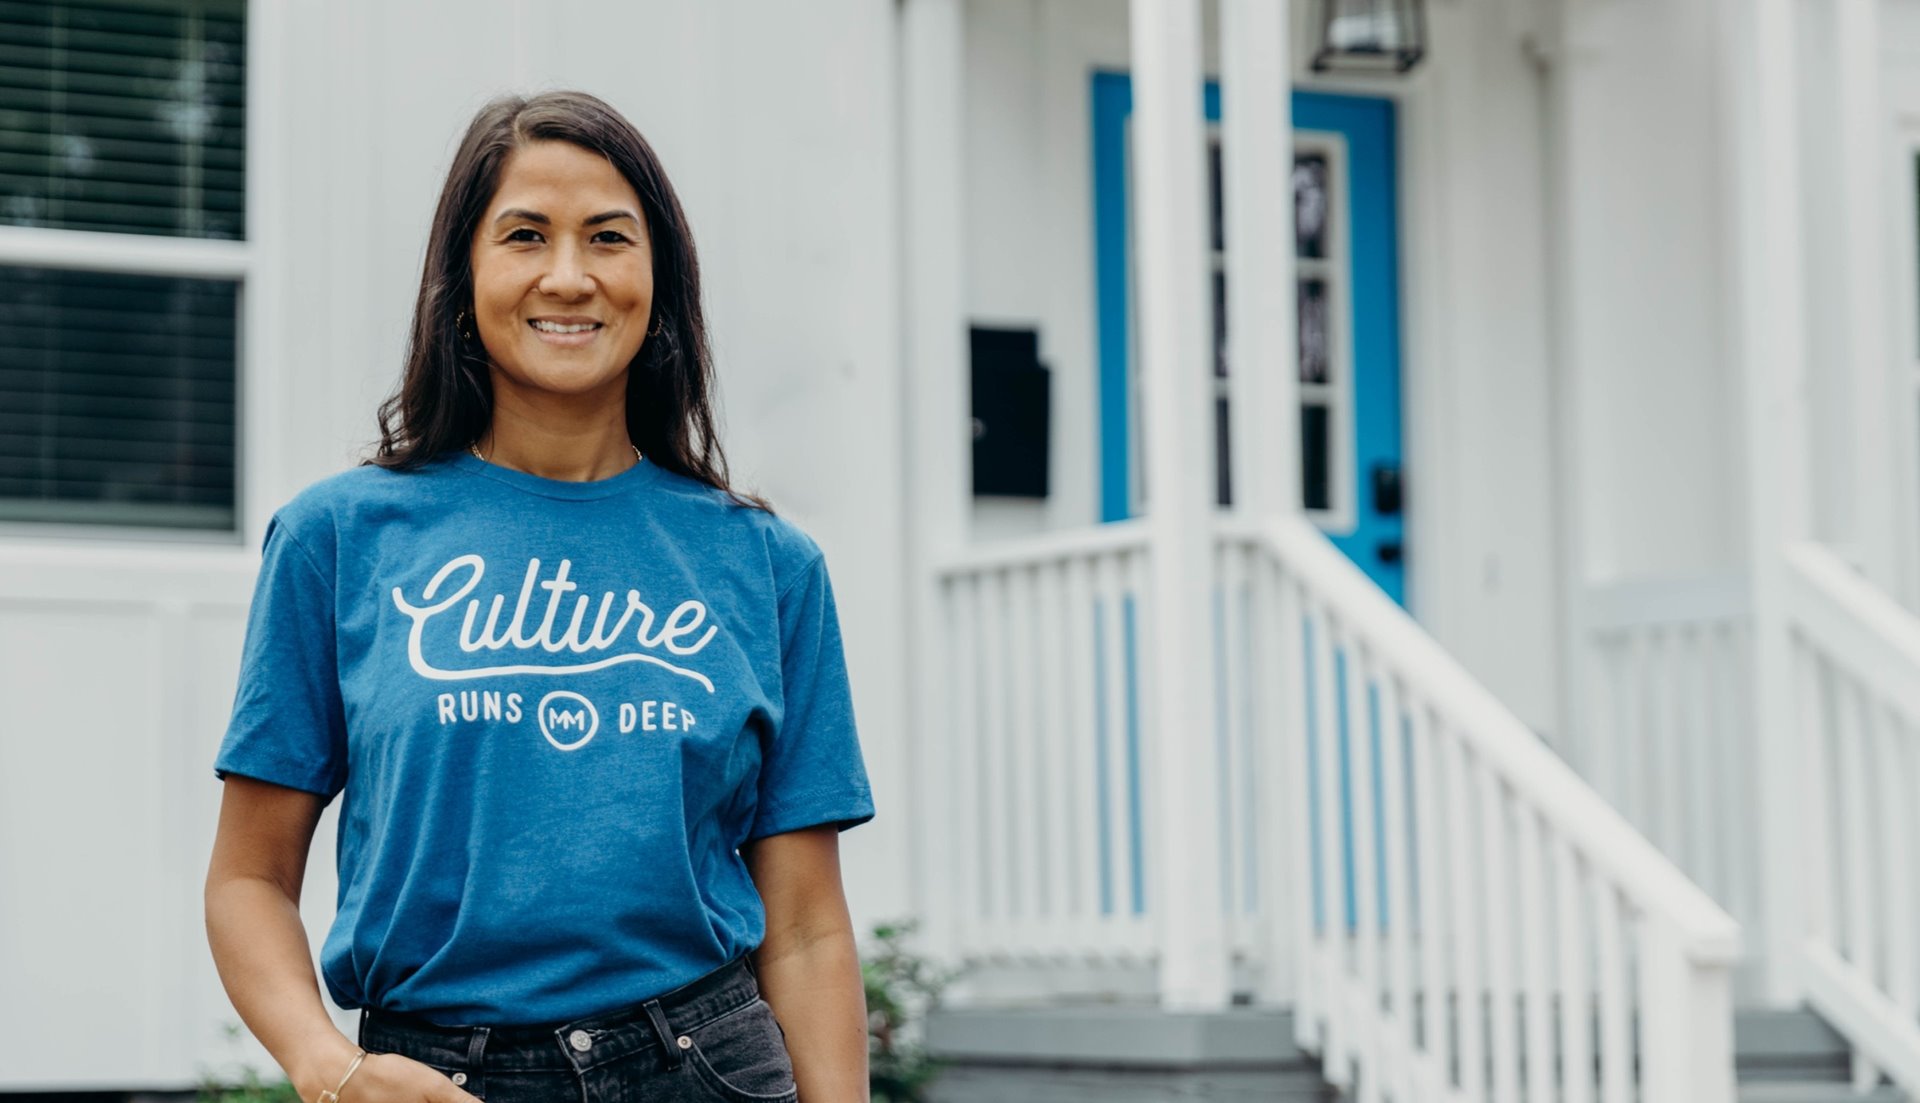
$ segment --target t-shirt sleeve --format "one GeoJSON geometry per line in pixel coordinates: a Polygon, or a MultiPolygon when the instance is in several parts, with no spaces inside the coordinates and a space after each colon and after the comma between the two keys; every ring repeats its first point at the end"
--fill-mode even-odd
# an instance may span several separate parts
{"type": "Polygon", "coordinates": [[[213,766],[221,781],[232,773],[314,793],[330,801],[346,785],[347,740],[335,658],[334,599],[332,584],[277,514],[269,523],[246,625],[239,679],[230,722],[213,766]]]}
{"type": "Polygon", "coordinates": [[[857,733],[834,596],[823,557],[817,554],[803,572],[789,583],[779,601],[783,703],[780,716],[766,744],[760,775],[756,817],[748,833],[749,839],[831,823],[842,831],[874,818],[874,807],[857,733]]]}

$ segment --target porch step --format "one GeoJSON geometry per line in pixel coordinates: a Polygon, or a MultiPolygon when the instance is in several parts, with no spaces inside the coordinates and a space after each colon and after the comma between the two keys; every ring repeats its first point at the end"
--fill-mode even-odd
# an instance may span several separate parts
{"type": "Polygon", "coordinates": [[[1291,1044],[1293,1017],[1290,1009],[1236,1008],[1210,1013],[1169,1013],[1149,1005],[1084,1005],[940,1009],[928,1017],[927,1048],[949,1066],[932,1086],[933,1103],[1147,1103],[1192,1099],[1334,1103],[1338,1098],[1320,1078],[1318,1061],[1291,1044]]]}
{"type": "MultiPolygon", "coordinates": [[[[1165,1013],[1149,1005],[1078,1005],[940,1009],[928,1019],[928,1048],[949,1065],[932,1092],[936,1103],[1092,1103],[1097,1100],[1127,1103],[1195,1098],[1331,1102],[1338,1098],[1320,1078],[1317,1060],[1292,1044],[1292,1010],[1238,1007],[1215,1013],[1165,1013]]],[[[1841,1036],[1809,1010],[1742,1009],[1736,1013],[1734,1037],[1738,1103],[1920,1103],[1887,1084],[1863,1095],[1852,1092],[1849,1050],[1841,1036]]]]}
{"type": "Polygon", "coordinates": [[[1849,1084],[1824,1082],[1805,1083],[1795,1082],[1776,1082],[1778,1083],[1741,1084],[1737,1091],[1737,1103],[1911,1103],[1909,1096],[1889,1086],[1884,1085],[1867,1094],[1855,1094],[1849,1084]]]}
{"type": "Polygon", "coordinates": [[[1781,1010],[1752,1008],[1735,1012],[1735,1045],[1739,1103],[1915,1103],[1908,1095],[1887,1084],[1865,1094],[1854,1094],[1851,1085],[1851,1054],[1842,1037],[1814,1012],[1804,1009],[1781,1010]]]}

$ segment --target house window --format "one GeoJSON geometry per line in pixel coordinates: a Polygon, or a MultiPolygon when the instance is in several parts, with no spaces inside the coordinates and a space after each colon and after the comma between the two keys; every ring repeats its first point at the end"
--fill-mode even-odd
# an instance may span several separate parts
{"type": "Polygon", "coordinates": [[[230,530],[236,526],[237,385],[241,306],[251,260],[245,244],[246,29],[243,0],[0,0],[0,521],[230,530]]]}

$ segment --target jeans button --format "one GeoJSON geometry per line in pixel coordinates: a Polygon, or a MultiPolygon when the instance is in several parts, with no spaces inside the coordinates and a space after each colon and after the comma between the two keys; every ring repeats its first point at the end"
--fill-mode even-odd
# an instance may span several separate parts
{"type": "Polygon", "coordinates": [[[693,1041],[689,1036],[683,1035],[677,1038],[677,1044],[680,1049],[685,1050],[691,1048],[693,1041]]]}
{"type": "Polygon", "coordinates": [[[454,1072],[451,1077],[451,1082],[457,1086],[462,1086],[466,1083],[468,1078],[466,1073],[462,1072],[454,1072]]]}
{"type": "Polygon", "coordinates": [[[591,1048],[592,1042],[590,1035],[584,1030],[576,1029],[569,1036],[569,1044],[577,1051],[584,1052],[591,1048]]]}

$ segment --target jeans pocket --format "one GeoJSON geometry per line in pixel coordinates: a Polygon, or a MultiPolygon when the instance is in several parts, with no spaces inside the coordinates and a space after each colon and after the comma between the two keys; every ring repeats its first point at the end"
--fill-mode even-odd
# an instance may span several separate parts
{"type": "Polygon", "coordinates": [[[790,1103],[797,1098],[797,1088],[782,1029],[770,1006],[760,997],[686,1033],[691,1042],[685,1055],[697,1078],[720,1099],[735,1103],[790,1103]]]}

